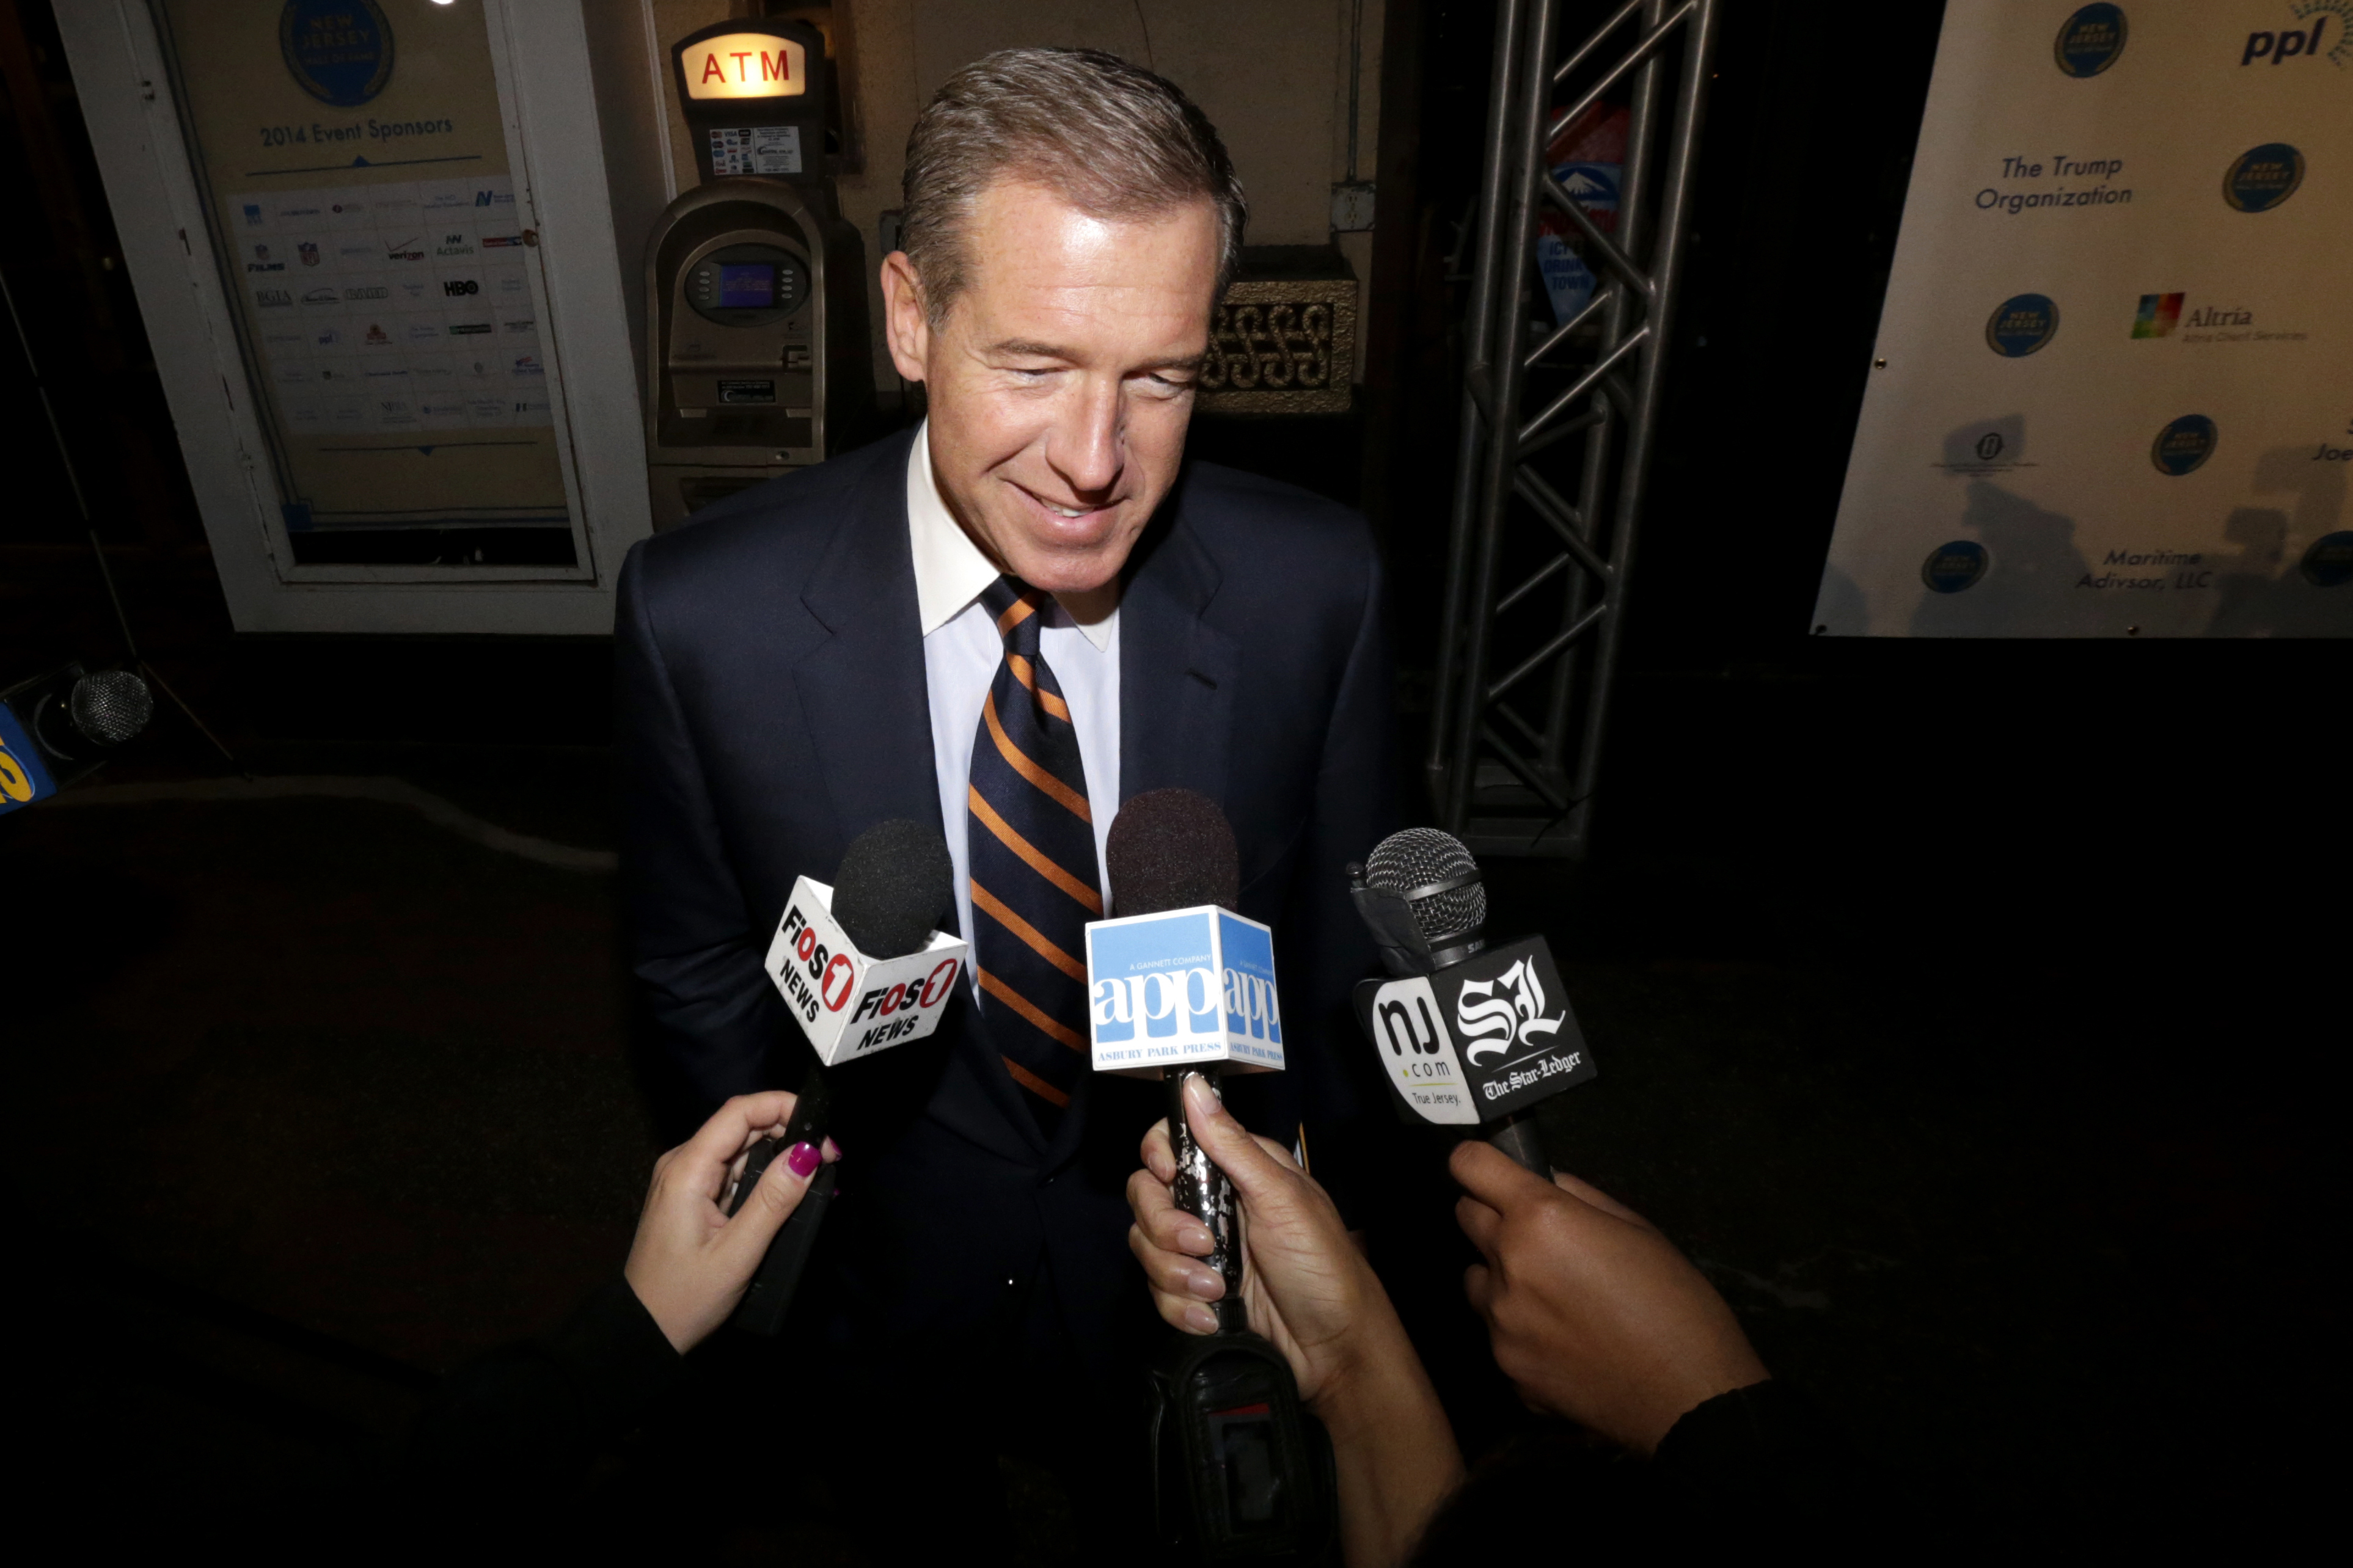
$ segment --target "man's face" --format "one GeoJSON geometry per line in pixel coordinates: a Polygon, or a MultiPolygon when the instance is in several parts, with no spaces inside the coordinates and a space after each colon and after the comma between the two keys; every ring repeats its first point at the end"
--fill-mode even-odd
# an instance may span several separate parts
{"type": "Polygon", "coordinates": [[[1177,472],[1208,330],[1220,247],[1217,210],[1205,199],[1154,216],[1129,220],[1092,218],[1044,187],[1004,180],[982,194],[967,227],[968,282],[936,331],[925,321],[913,274],[902,252],[886,258],[882,270],[892,354],[902,376],[926,384],[934,478],[958,521],[1001,565],[1036,588],[1078,596],[1111,584],[1177,472]]]}

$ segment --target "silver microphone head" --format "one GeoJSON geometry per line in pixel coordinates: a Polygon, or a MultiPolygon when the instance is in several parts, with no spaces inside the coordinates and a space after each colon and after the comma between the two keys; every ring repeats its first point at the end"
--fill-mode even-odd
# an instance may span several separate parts
{"type": "Polygon", "coordinates": [[[107,748],[123,744],[142,732],[153,717],[154,703],[150,686],[138,675],[127,670],[103,670],[82,677],[72,687],[68,704],[73,728],[92,742],[107,748]]]}
{"type": "Polygon", "coordinates": [[[1366,884],[1372,889],[1404,900],[1422,937],[1433,951],[1453,947],[1482,931],[1487,913],[1487,899],[1475,860],[1458,838],[1439,829],[1416,827],[1395,832],[1377,845],[1365,865],[1366,884]]]}

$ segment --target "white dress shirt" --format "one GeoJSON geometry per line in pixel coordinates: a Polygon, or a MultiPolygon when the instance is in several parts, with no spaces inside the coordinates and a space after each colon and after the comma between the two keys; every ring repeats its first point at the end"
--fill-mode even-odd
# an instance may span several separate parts
{"type": "MultiPolygon", "coordinates": [[[[959,526],[938,490],[929,460],[927,421],[913,443],[907,468],[907,507],[927,685],[932,740],[945,837],[954,865],[958,920],[968,940],[974,931],[970,901],[968,787],[972,756],[986,697],[1003,659],[1003,643],[980,596],[1000,574],[959,526]]],[[[1120,704],[1118,610],[1092,625],[1078,625],[1060,604],[1050,600],[1040,636],[1040,655],[1057,680],[1071,710],[1085,774],[1097,855],[1098,881],[1108,903],[1109,888],[1103,862],[1106,837],[1119,801],[1120,704]]]]}

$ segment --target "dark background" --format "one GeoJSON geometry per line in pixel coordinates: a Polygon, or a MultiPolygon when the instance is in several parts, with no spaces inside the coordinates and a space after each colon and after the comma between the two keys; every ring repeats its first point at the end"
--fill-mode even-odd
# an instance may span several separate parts
{"type": "MultiPolygon", "coordinates": [[[[2343,644],[1815,641],[1807,626],[1862,389],[1940,18],[1938,5],[1742,0],[1728,5],[1619,707],[1588,861],[1492,863],[1498,932],[1543,930],[1560,958],[1603,1076],[1550,1106],[1555,1157],[1652,1216],[1711,1272],[1778,1373],[1810,1385],[1893,1471],[1926,1540],[2284,1535],[2327,1490],[2327,1414],[2340,1397],[2328,1154],[2346,1029],[2343,644]]],[[[52,1510],[66,1515],[86,1478],[259,1528],[357,1491],[439,1371],[544,1324],[618,1263],[657,1136],[634,1092],[611,879],[493,853],[396,805],[305,797],[232,805],[182,791],[153,805],[47,805],[0,820],[6,1125],[32,1371],[16,1404],[52,1510]]],[[[26,312],[143,650],[256,774],[407,780],[491,824],[565,845],[609,848],[607,646],[597,640],[240,638],[231,634],[44,0],[0,0],[0,203],[17,218],[0,259],[26,312]]],[[[1346,419],[1197,425],[1194,450],[1344,496],[1373,516],[1391,561],[1409,730],[1425,710],[1458,386],[1445,258],[1478,163],[1492,9],[1473,0],[1390,0],[1369,386],[1346,419]]],[[[0,336],[0,427],[12,491],[0,519],[0,683],[68,657],[113,659],[121,646],[16,343],[0,336]]],[[[1433,1142],[1423,1202],[1377,1226],[1376,1251],[1478,1449],[1518,1426],[1462,1310],[1433,1142]]],[[[228,770],[170,710],[104,783],[193,786],[228,770]]],[[[845,1539],[815,1497],[804,1525],[739,1530],[724,1556],[833,1561],[845,1539]]],[[[1041,1562],[1063,1537],[1050,1495],[1023,1513],[1041,1562]]]]}

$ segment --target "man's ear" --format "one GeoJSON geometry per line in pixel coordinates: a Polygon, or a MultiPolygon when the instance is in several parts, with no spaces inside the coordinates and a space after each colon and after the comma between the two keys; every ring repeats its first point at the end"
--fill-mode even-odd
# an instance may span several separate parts
{"type": "Polygon", "coordinates": [[[921,284],[910,258],[902,251],[894,251],[883,258],[881,269],[887,342],[900,377],[910,383],[925,381],[931,330],[923,304],[921,284]]]}

